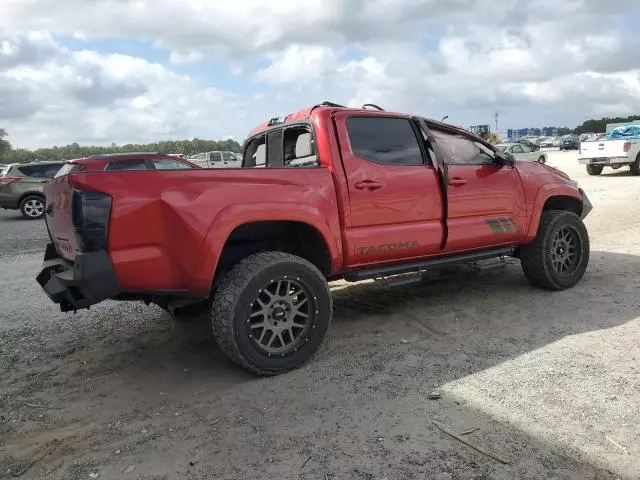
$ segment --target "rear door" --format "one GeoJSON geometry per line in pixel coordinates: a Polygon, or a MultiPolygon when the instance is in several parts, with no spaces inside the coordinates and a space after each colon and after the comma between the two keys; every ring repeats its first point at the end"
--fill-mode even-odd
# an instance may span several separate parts
{"type": "Polygon", "coordinates": [[[448,175],[447,196],[448,200],[447,217],[448,235],[445,251],[454,252],[518,243],[525,236],[527,225],[526,205],[523,185],[517,169],[496,163],[493,152],[472,137],[456,131],[441,130],[434,126],[429,126],[439,151],[447,165],[448,175]]]}
{"type": "Polygon", "coordinates": [[[346,217],[345,234],[347,245],[347,262],[349,266],[363,265],[383,261],[396,261],[426,256],[440,251],[443,234],[443,206],[438,177],[435,168],[427,160],[424,148],[424,142],[419,136],[417,125],[409,118],[374,112],[338,112],[335,117],[341,151],[348,187],[350,215],[346,217]]]}

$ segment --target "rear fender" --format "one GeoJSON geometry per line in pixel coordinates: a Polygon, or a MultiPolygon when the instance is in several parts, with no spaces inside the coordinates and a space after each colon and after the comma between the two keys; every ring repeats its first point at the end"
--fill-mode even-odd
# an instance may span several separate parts
{"type": "Polygon", "coordinates": [[[560,184],[548,184],[543,186],[539,189],[534,203],[531,209],[531,218],[525,239],[524,239],[523,243],[530,243],[535,239],[537,232],[540,219],[546,203],[551,197],[558,196],[563,196],[572,197],[582,203],[582,196],[578,190],[570,185],[558,183],[560,184]]]}
{"type": "Polygon", "coordinates": [[[209,229],[201,248],[200,261],[195,273],[192,284],[192,294],[207,298],[210,294],[218,262],[222,251],[228,238],[237,227],[249,223],[269,221],[291,221],[304,223],[316,229],[322,236],[328,248],[331,259],[332,274],[336,272],[342,268],[342,248],[339,224],[329,225],[328,220],[318,209],[308,205],[275,203],[253,203],[249,204],[238,204],[226,207],[214,219],[209,229]]]}

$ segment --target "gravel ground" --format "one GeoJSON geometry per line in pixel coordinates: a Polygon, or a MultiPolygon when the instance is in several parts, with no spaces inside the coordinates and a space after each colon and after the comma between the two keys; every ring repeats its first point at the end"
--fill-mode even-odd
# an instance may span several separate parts
{"type": "Polygon", "coordinates": [[[76,314],[60,314],[34,283],[47,239],[44,223],[21,220],[14,211],[0,214],[0,478],[121,479],[457,479],[636,479],[640,473],[640,350],[640,302],[637,293],[640,282],[640,181],[625,170],[589,178],[572,153],[550,152],[550,163],[568,172],[586,189],[596,209],[587,220],[592,242],[592,261],[583,282],[572,290],[554,294],[533,289],[526,282],[516,262],[478,273],[462,269],[455,274],[429,278],[422,285],[384,290],[374,285],[334,285],[336,313],[326,349],[307,367],[277,378],[257,379],[232,366],[217,349],[208,332],[206,317],[185,326],[175,325],[162,310],[135,303],[108,302],[76,314]],[[509,462],[504,464],[474,450],[439,430],[434,421],[457,433],[475,430],[463,438],[509,462]],[[442,394],[439,400],[428,400],[435,388],[442,394]]]}

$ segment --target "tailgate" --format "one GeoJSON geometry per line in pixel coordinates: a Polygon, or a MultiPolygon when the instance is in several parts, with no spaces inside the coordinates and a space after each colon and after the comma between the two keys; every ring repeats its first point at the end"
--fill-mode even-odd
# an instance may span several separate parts
{"type": "Polygon", "coordinates": [[[624,149],[625,141],[623,140],[604,140],[606,141],[585,142],[581,143],[581,149],[580,158],[603,158],[626,157],[625,147],[624,149]]]}
{"type": "Polygon", "coordinates": [[[55,179],[44,187],[44,191],[46,199],[46,206],[45,221],[51,238],[59,255],[68,260],[74,261],[77,246],[77,241],[75,235],[75,230],[72,221],[72,197],[73,189],[69,181],[69,176],[63,176],[55,179]]]}

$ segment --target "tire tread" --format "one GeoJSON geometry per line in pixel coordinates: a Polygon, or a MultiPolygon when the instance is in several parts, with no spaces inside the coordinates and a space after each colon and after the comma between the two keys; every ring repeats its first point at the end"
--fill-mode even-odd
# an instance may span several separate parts
{"type": "MultiPolygon", "coordinates": [[[[237,302],[243,291],[251,280],[260,272],[269,267],[282,262],[297,263],[311,270],[317,275],[323,277],[318,268],[303,258],[281,252],[272,251],[254,254],[247,257],[238,263],[221,278],[211,305],[211,324],[214,337],[223,352],[235,363],[241,367],[255,374],[262,376],[272,376],[286,372],[282,370],[271,371],[260,368],[247,359],[242,353],[234,339],[234,313],[237,302]]],[[[309,356],[304,363],[312,359],[322,346],[321,344],[314,354],[309,356]]],[[[326,288],[331,302],[331,296],[328,285],[325,281],[326,288]]],[[[302,365],[296,365],[285,371],[294,370],[302,365]]],[[[332,304],[329,309],[332,311],[332,304]]]]}

